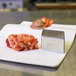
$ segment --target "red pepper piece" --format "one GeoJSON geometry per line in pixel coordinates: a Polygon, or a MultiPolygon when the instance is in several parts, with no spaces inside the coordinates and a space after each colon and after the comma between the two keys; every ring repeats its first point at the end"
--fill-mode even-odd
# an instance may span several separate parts
{"type": "Polygon", "coordinates": [[[42,17],[41,19],[44,23],[45,24],[47,20],[47,18],[46,17],[42,17]]]}
{"type": "Polygon", "coordinates": [[[48,26],[46,27],[50,27],[54,22],[54,20],[51,20],[48,26]]]}
{"type": "Polygon", "coordinates": [[[48,26],[50,22],[50,19],[47,19],[47,21],[45,25],[45,27],[49,27],[48,26]]]}

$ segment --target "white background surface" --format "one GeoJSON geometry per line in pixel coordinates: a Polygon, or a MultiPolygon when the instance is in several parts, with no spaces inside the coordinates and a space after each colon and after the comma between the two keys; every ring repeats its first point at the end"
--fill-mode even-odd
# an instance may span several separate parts
{"type": "MultiPolygon", "coordinates": [[[[41,36],[42,30],[34,30],[29,28],[30,22],[26,22],[27,25],[23,24],[20,26],[21,25],[16,25],[10,24],[6,25],[1,31],[0,36],[0,44],[1,42],[0,49],[0,59],[10,61],[24,63],[38,65],[52,67],[57,67],[62,61],[67,53],[62,53],[52,52],[51,50],[51,52],[47,50],[42,50],[41,48],[38,50],[34,50],[26,51],[18,52],[11,49],[7,47],[5,41],[8,36],[8,35],[13,34],[25,33],[34,35],[37,39],[38,37],[39,45],[40,47],[41,45],[41,36]],[[24,25],[26,26],[23,26],[24,25]]],[[[70,41],[69,39],[70,43],[70,47],[71,45],[75,35],[75,32],[72,33],[70,32],[72,35],[69,34],[69,32],[66,33],[67,39],[68,37],[68,33],[70,37],[70,41]]]]}

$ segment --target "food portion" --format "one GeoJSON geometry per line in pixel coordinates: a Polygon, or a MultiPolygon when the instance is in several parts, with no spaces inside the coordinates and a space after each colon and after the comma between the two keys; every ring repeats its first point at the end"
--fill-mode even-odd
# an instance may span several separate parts
{"type": "MultiPolygon", "coordinates": [[[[28,50],[39,49],[38,45],[38,41],[33,35],[23,34],[11,34],[11,36],[10,34],[6,40],[7,47],[8,47],[14,50],[19,51],[23,51],[26,50],[24,51],[28,50]]],[[[47,17],[43,17],[39,19],[38,19],[31,24],[33,25],[29,26],[34,29],[43,29],[49,27],[53,24],[54,21],[46,18],[47,17]]]]}
{"type": "Polygon", "coordinates": [[[14,50],[19,51],[24,51],[28,50],[39,49],[38,46],[38,41],[33,35],[23,34],[11,34],[11,36],[10,34],[6,40],[7,47],[8,47],[14,50]]]}
{"type": "Polygon", "coordinates": [[[55,21],[45,18],[47,17],[43,17],[40,19],[36,19],[38,20],[34,21],[30,27],[34,29],[42,29],[50,27],[53,23],[55,21]]]}

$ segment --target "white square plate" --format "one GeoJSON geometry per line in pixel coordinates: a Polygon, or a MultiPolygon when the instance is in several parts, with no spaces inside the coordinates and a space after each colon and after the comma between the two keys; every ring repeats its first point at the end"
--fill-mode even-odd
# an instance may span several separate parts
{"type": "MultiPolygon", "coordinates": [[[[22,33],[31,34],[35,36],[37,39],[38,37],[39,45],[40,47],[41,45],[41,36],[42,30],[34,30],[29,27],[30,26],[30,22],[27,22],[27,25],[23,26],[15,25],[14,27],[13,24],[9,24],[4,26],[5,27],[1,30],[0,35],[0,59],[3,60],[15,62],[29,64],[37,65],[51,67],[58,67],[64,58],[66,54],[67,53],[61,53],[53,52],[46,50],[42,50],[41,48],[37,50],[24,51],[20,52],[15,51],[11,49],[6,46],[6,42],[5,42],[7,37],[9,36],[7,35],[14,34],[18,34],[22,33]]],[[[70,36],[72,36],[70,40],[70,44],[72,44],[73,40],[74,40],[75,32],[71,33],[71,31],[69,32],[73,35],[70,36]]],[[[70,33],[66,33],[67,35],[70,33]]],[[[67,41],[67,36],[66,39],[67,41]]]]}

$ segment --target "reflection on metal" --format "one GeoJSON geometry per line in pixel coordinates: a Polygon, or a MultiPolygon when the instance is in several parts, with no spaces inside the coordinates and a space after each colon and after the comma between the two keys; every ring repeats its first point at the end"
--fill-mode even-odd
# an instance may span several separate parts
{"type": "Polygon", "coordinates": [[[47,50],[59,52],[66,53],[69,51],[74,41],[76,31],[75,28],[76,30],[75,26],[68,26],[67,24],[66,29],[64,25],[58,26],[60,25],[53,25],[53,28],[52,26],[50,30],[48,29],[49,30],[44,29],[42,33],[42,49],[47,49],[47,50]],[[59,40],[62,39],[63,40],[63,44],[62,42],[63,46],[61,45],[60,45],[60,49],[62,47],[64,46],[64,49],[60,51],[57,51],[57,50],[59,47],[56,47],[60,44],[62,44],[58,42],[60,41],[57,40],[59,40]],[[64,31],[64,33],[62,34],[59,33],[61,32],[64,31]],[[48,48],[48,45],[52,45],[50,46],[48,48]],[[53,49],[54,50],[51,49],[52,47],[53,49]],[[55,27],[54,28],[54,26],[55,26],[55,27]],[[61,28],[60,29],[60,27],[61,27],[61,28]],[[53,34],[53,35],[52,36],[52,34],[53,34]],[[48,39],[49,39],[49,40],[48,41],[48,39]]]}
{"type": "Polygon", "coordinates": [[[44,29],[42,33],[42,46],[41,44],[42,48],[42,49],[52,51],[63,53],[65,52],[64,49],[64,43],[65,45],[64,41],[65,42],[64,36],[64,32],[62,31],[48,30],[44,29]]]}

